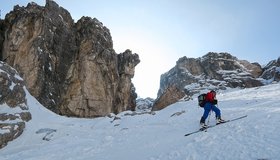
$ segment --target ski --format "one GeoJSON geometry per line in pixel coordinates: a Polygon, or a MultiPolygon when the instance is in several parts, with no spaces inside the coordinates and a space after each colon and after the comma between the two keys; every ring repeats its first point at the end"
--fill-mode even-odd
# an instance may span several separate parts
{"type": "Polygon", "coordinates": [[[184,135],[187,136],[200,132],[205,131],[207,131],[208,128],[211,128],[216,126],[219,125],[230,122],[234,121],[247,117],[247,115],[243,115],[245,116],[238,117],[233,119],[227,120],[225,122],[217,124],[207,126],[207,127],[200,128],[200,129],[193,132],[191,132],[184,135]]]}

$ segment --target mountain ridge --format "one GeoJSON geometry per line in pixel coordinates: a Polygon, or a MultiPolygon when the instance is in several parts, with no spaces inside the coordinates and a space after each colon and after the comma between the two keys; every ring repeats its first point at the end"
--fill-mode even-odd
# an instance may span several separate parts
{"type": "Polygon", "coordinates": [[[182,98],[190,99],[186,97],[191,97],[195,94],[202,92],[206,92],[210,90],[224,90],[227,88],[248,88],[260,86],[271,83],[274,81],[279,81],[279,77],[280,73],[279,70],[280,60],[273,60],[267,64],[263,69],[261,65],[255,62],[251,63],[245,60],[240,60],[237,58],[226,52],[217,53],[213,52],[210,52],[205,55],[201,57],[197,58],[188,58],[185,56],[178,59],[175,66],[165,73],[161,75],[160,84],[157,97],[153,106],[153,110],[158,110],[164,108],[169,105],[177,101],[182,98]]]}

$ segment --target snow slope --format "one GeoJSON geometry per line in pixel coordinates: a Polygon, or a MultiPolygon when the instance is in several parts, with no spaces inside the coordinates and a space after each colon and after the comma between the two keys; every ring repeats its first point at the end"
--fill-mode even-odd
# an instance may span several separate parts
{"type": "MultiPolygon", "coordinates": [[[[53,114],[40,105],[35,99],[28,94],[28,102],[33,118],[28,124],[22,136],[11,142],[4,148],[0,150],[0,160],[7,160],[113,160],[193,160],[215,159],[218,160],[235,160],[239,159],[250,160],[264,159],[271,160],[275,160],[280,159],[280,106],[279,102],[280,92],[280,83],[257,88],[239,90],[235,89],[221,92],[216,96],[219,100],[219,105],[224,119],[229,119],[244,115],[249,115],[246,118],[217,126],[209,129],[207,132],[202,132],[186,137],[183,135],[199,128],[199,121],[204,109],[197,107],[197,99],[185,102],[179,102],[153,114],[145,114],[130,116],[131,112],[126,112],[116,115],[111,118],[107,117],[92,119],[67,118],[53,114]]],[[[209,124],[215,123],[214,113],[211,114],[209,124]]]]}

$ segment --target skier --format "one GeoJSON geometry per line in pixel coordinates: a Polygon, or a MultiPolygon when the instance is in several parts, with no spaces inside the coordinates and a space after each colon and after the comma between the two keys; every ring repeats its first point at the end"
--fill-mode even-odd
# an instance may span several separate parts
{"type": "Polygon", "coordinates": [[[205,125],[205,120],[207,119],[208,115],[211,110],[215,112],[216,118],[216,124],[224,123],[226,121],[221,118],[221,113],[220,109],[215,106],[217,104],[216,93],[214,90],[212,90],[206,94],[205,100],[206,102],[204,106],[204,112],[202,118],[201,116],[200,125],[203,127],[207,127],[206,123],[205,125]]]}

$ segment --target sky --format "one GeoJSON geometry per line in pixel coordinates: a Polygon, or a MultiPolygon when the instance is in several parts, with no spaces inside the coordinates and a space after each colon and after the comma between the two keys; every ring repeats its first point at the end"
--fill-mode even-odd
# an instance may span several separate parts
{"type": "MultiPolygon", "coordinates": [[[[198,58],[210,52],[228,52],[239,59],[246,60],[250,62],[257,62],[264,65],[280,56],[280,1],[278,0],[214,0],[209,1],[203,0],[101,0],[85,0],[81,1],[73,0],[55,0],[60,6],[68,10],[75,21],[79,20],[83,16],[95,17],[105,25],[110,30],[113,41],[115,51],[118,53],[124,52],[128,48],[139,55],[141,62],[136,66],[134,78],[132,80],[135,86],[138,97],[144,98],[147,97],[156,98],[160,83],[160,75],[168,71],[176,65],[176,61],[181,57],[198,58]]],[[[0,7],[2,20],[7,12],[11,11],[14,5],[26,6],[29,1],[25,0],[7,0],[3,6],[4,0],[1,0],[2,3],[0,7]]],[[[33,0],[38,4],[44,6],[46,0],[33,0]]]]}

